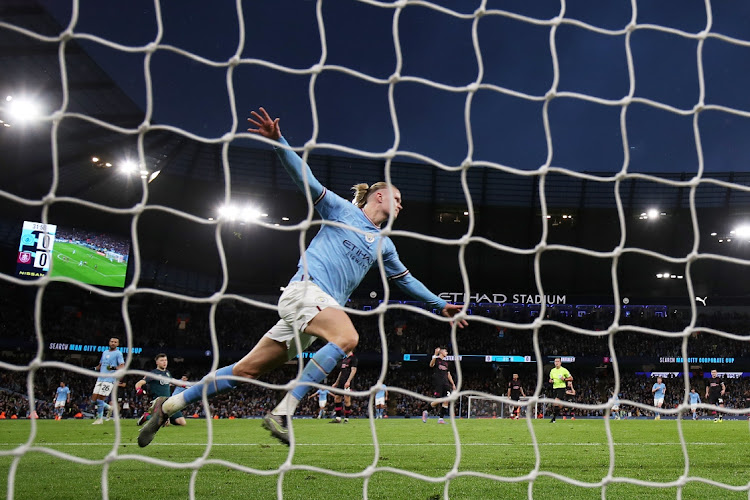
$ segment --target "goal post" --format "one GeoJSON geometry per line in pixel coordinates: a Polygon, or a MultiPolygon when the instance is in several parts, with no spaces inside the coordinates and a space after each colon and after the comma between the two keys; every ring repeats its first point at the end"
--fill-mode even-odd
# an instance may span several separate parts
{"type": "MultiPolygon", "coordinates": [[[[467,407],[466,418],[508,418],[512,415],[515,408],[521,407],[521,417],[525,417],[529,409],[529,397],[522,397],[517,403],[505,397],[497,398],[488,396],[474,395],[467,395],[467,407]]],[[[534,402],[532,417],[536,418],[540,414],[539,407],[539,402],[534,402]]],[[[545,415],[545,405],[541,405],[541,411],[542,419],[545,415]]]]}

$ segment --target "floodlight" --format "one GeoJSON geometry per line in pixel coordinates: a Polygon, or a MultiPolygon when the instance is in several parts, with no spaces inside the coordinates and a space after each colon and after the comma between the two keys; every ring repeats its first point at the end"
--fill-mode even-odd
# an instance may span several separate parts
{"type": "MultiPolygon", "coordinates": [[[[133,160],[127,159],[120,164],[120,166],[123,172],[128,173],[128,174],[133,173],[137,170],[138,166],[137,165],[133,160]]],[[[107,163],[106,166],[111,166],[111,164],[107,163]]]]}
{"type": "Polygon", "coordinates": [[[38,118],[41,113],[40,105],[35,100],[20,98],[18,99],[7,99],[11,103],[8,107],[9,115],[20,122],[28,122],[38,118]]]}
{"type": "Polygon", "coordinates": [[[646,213],[649,219],[656,219],[658,218],[660,213],[657,209],[653,208],[648,210],[647,211],[646,213]]]}
{"type": "Polygon", "coordinates": [[[745,238],[750,237],[750,225],[741,225],[743,226],[738,226],[732,233],[741,238],[745,238]]]}

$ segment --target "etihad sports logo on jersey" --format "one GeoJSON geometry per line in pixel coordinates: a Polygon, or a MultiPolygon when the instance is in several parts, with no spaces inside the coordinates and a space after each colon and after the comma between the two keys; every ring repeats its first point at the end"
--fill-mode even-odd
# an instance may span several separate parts
{"type": "Polygon", "coordinates": [[[367,251],[360,249],[357,245],[352,242],[348,240],[343,240],[343,244],[347,251],[347,256],[353,261],[359,265],[364,269],[369,269],[373,264],[373,258],[367,251]]]}
{"type": "Polygon", "coordinates": [[[17,262],[21,264],[28,264],[32,261],[32,257],[31,253],[27,252],[19,252],[18,258],[17,262]]]}

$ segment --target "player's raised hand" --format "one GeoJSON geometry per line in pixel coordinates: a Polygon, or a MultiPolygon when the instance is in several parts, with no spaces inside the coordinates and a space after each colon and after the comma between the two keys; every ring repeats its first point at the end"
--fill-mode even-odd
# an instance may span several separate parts
{"type": "Polygon", "coordinates": [[[440,354],[441,348],[439,347],[438,346],[435,350],[434,355],[437,356],[440,354]]]}
{"type": "MultiPolygon", "coordinates": [[[[448,303],[441,312],[443,316],[451,318],[461,311],[462,306],[448,303]]],[[[468,322],[463,319],[457,323],[457,327],[462,328],[468,326],[468,322]]],[[[453,322],[450,323],[453,324],[453,322]]]]}
{"type": "Polygon", "coordinates": [[[279,118],[273,119],[270,116],[264,108],[260,106],[259,112],[251,111],[252,117],[247,120],[258,128],[249,128],[247,132],[255,133],[270,139],[277,140],[281,137],[281,133],[279,125],[279,118]]]}

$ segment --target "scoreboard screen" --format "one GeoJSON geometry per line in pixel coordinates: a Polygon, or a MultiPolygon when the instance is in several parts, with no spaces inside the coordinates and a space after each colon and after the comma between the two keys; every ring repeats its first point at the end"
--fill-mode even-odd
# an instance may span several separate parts
{"type": "Polygon", "coordinates": [[[24,221],[20,241],[17,260],[17,266],[16,273],[18,277],[28,279],[33,279],[45,276],[49,272],[52,259],[52,251],[55,239],[57,229],[56,225],[24,221]]]}
{"type": "Polygon", "coordinates": [[[24,221],[21,235],[17,260],[16,276],[22,279],[37,279],[48,274],[52,277],[66,277],[80,282],[107,287],[120,288],[125,286],[130,250],[129,240],[110,233],[43,223],[24,221]]]}

